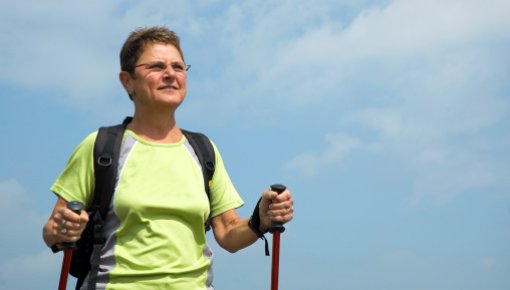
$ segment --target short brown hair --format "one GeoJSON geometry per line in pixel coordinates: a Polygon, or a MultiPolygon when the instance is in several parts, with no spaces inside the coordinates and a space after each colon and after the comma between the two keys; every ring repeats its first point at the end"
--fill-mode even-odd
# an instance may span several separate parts
{"type": "Polygon", "coordinates": [[[180,45],[179,37],[175,33],[175,32],[165,27],[145,27],[143,28],[138,28],[131,33],[126,40],[120,52],[120,60],[121,70],[133,74],[136,63],[147,45],[157,43],[168,44],[173,46],[178,50],[184,62],[184,57],[180,45]]]}

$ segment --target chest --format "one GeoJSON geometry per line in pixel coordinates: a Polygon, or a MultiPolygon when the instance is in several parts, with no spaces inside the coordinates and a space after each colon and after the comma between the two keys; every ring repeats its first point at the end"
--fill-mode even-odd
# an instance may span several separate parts
{"type": "Polygon", "coordinates": [[[119,177],[114,195],[113,205],[117,216],[122,220],[131,220],[177,218],[202,223],[209,216],[209,201],[204,190],[203,178],[201,170],[192,153],[184,146],[149,146],[142,144],[135,143],[122,150],[119,167],[119,177]]]}

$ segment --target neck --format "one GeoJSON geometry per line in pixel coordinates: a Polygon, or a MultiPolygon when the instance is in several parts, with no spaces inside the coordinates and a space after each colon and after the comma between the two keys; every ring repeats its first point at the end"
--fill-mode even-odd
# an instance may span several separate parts
{"type": "Polygon", "coordinates": [[[155,113],[145,114],[139,110],[135,110],[134,118],[127,128],[131,130],[136,134],[143,139],[149,141],[161,143],[175,143],[181,140],[182,134],[176,123],[174,113],[168,114],[153,114],[155,113]]]}

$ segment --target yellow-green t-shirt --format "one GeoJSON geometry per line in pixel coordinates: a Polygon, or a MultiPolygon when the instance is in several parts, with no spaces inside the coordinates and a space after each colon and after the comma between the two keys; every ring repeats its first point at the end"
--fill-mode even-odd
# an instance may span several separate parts
{"type": "MultiPolygon", "coordinates": [[[[222,159],[215,145],[215,171],[211,186],[210,201],[205,193],[203,177],[199,162],[192,148],[184,136],[179,143],[165,144],[148,142],[140,138],[130,130],[126,130],[119,159],[118,178],[105,225],[105,230],[108,238],[101,252],[100,270],[98,274],[97,289],[178,289],[197,290],[212,289],[212,278],[211,263],[213,255],[206,243],[204,224],[210,213],[212,217],[242,206],[243,202],[234,187],[225,169],[222,159]]],[[[70,158],[66,167],[51,188],[54,193],[68,201],[79,201],[89,205],[92,201],[94,181],[93,149],[97,131],[87,137],[76,149],[70,158]]]]}

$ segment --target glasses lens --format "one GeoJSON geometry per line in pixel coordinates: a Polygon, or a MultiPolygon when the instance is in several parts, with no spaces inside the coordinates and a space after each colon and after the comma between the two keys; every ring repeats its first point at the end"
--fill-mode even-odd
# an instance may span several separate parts
{"type": "MultiPolygon", "coordinates": [[[[143,66],[147,69],[152,72],[159,73],[166,71],[168,69],[168,65],[164,62],[160,61],[156,62],[149,63],[136,65],[135,68],[143,66]]],[[[173,71],[178,73],[182,73],[186,71],[188,71],[191,66],[190,65],[186,65],[182,62],[172,62],[170,65],[173,71]]]]}

